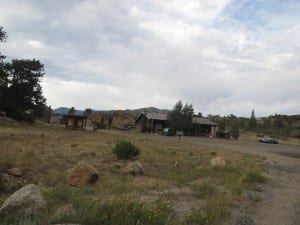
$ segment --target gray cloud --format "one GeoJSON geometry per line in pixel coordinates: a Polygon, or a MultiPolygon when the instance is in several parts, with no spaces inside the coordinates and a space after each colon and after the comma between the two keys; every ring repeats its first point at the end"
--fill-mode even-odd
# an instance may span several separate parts
{"type": "Polygon", "coordinates": [[[280,0],[273,0],[268,3],[261,1],[254,1],[250,7],[248,1],[179,1],[175,0],[166,2],[162,1],[94,1],[90,0],[64,1],[26,1],[10,1],[0,8],[0,22],[8,34],[8,42],[1,45],[1,51],[11,58],[38,58],[44,63],[47,74],[43,83],[44,91],[49,103],[54,107],[62,106],[74,106],[79,109],[89,107],[101,109],[131,108],[149,106],[155,106],[163,108],[171,108],[179,98],[193,104],[196,110],[206,114],[211,113],[249,115],[253,108],[259,116],[275,113],[299,114],[300,104],[299,90],[300,82],[300,28],[298,11],[300,4],[295,1],[289,1],[282,9],[280,0]],[[254,11],[258,13],[252,17],[254,11]]]}

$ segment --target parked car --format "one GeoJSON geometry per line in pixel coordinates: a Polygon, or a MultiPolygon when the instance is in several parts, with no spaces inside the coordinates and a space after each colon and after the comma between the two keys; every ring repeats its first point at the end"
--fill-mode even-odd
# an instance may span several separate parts
{"type": "Polygon", "coordinates": [[[264,138],[260,138],[258,141],[262,143],[279,144],[277,143],[279,143],[278,140],[274,139],[276,138],[266,137],[262,137],[264,138]]]}
{"type": "Polygon", "coordinates": [[[164,128],[162,132],[162,135],[169,136],[175,136],[176,133],[174,129],[172,128],[164,128]]]}

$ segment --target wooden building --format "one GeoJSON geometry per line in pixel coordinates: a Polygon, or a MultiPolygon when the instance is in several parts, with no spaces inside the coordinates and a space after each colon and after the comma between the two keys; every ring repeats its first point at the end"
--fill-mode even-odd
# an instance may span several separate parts
{"type": "Polygon", "coordinates": [[[135,121],[135,127],[137,131],[144,132],[149,132],[158,133],[162,132],[163,128],[165,128],[166,127],[167,115],[166,113],[159,113],[151,112],[147,112],[145,113],[141,113],[137,118],[135,121]]]}
{"type": "Polygon", "coordinates": [[[66,128],[69,129],[82,130],[86,130],[86,126],[87,122],[86,116],[80,115],[74,115],[70,114],[65,116],[66,120],[66,128]]]}
{"type": "Polygon", "coordinates": [[[195,116],[193,118],[193,134],[199,136],[216,136],[216,132],[217,124],[211,121],[207,118],[203,117],[195,116]]]}

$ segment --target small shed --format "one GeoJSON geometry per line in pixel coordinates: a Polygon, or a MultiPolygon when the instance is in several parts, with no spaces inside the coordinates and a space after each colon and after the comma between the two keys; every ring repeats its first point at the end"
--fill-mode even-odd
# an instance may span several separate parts
{"type": "Polygon", "coordinates": [[[139,115],[135,121],[135,126],[137,131],[144,132],[146,131],[156,133],[162,132],[163,128],[165,128],[167,119],[167,113],[145,112],[139,115]]]}
{"type": "Polygon", "coordinates": [[[72,115],[70,114],[65,116],[66,120],[66,128],[69,129],[82,130],[86,130],[86,126],[87,120],[86,116],[80,115],[72,115]]]}
{"type": "Polygon", "coordinates": [[[206,117],[194,116],[193,119],[193,131],[195,135],[212,136],[216,136],[216,130],[217,124],[211,121],[207,118],[206,117]]]}

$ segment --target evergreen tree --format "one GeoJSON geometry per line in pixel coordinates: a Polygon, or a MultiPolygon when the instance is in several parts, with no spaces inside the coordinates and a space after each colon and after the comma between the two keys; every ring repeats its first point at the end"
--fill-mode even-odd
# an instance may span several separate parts
{"type": "Polygon", "coordinates": [[[174,130],[188,132],[192,127],[192,121],[194,113],[193,107],[192,104],[187,104],[187,103],[183,106],[182,102],[181,100],[177,102],[173,108],[168,114],[167,121],[169,127],[176,129],[174,130]]]}
{"type": "Polygon", "coordinates": [[[249,122],[249,126],[250,130],[255,130],[256,128],[256,121],[255,112],[256,111],[252,110],[251,115],[249,122]]]}
{"type": "MultiPolygon", "coordinates": [[[[42,96],[42,88],[40,84],[41,80],[44,75],[44,65],[39,62],[39,60],[27,60],[23,59],[21,60],[15,59],[10,62],[4,62],[5,56],[0,54],[0,110],[5,111],[7,115],[15,119],[19,120],[23,120],[29,118],[28,116],[30,113],[30,120],[34,120],[35,116],[42,116],[44,113],[46,99],[42,96]]],[[[0,42],[5,41],[7,36],[2,27],[0,27],[0,42]]]]}

